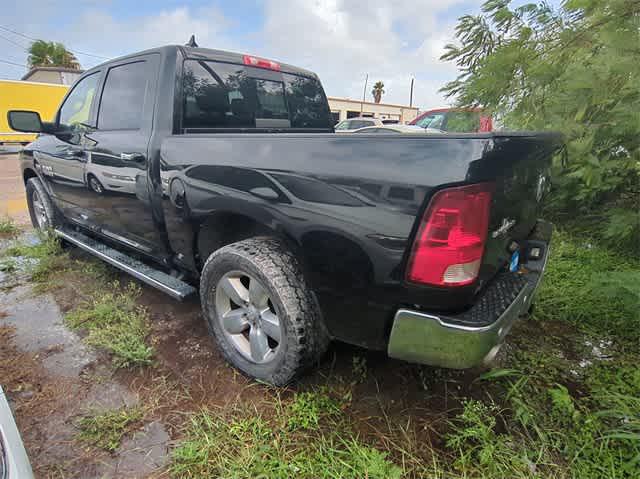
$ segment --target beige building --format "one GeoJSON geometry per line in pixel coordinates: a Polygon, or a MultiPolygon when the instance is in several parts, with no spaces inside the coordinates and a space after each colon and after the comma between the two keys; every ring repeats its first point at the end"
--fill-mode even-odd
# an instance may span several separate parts
{"type": "Polygon", "coordinates": [[[404,105],[400,105],[383,103],[378,103],[341,98],[333,97],[328,97],[331,112],[335,123],[350,118],[361,116],[378,118],[384,120],[396,120],[400,123],[407,123],[414,119],[418,114],[418,107],[412,107],[404,105]]]}
{"type": "Polygon", "coordinates": [[[79,77],[83,72],[83,70],[77,70],[59,67],[36,67],[31,69],[28,73],[23,76],[21,80],[34,82],[67,85],[72,85],[79,77]]]}

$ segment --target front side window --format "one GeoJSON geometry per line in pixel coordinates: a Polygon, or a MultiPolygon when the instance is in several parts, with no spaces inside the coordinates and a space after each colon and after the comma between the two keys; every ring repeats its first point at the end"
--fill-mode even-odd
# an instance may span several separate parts
{"type": "Polygon", "coordinates": [[[269,72],[263,73],[259,69],[233,64],[199,60],[186,60],[184,64],[183,85],[183,130],[191,132],[208,129],[231,128],[331,128],[331,118],[321,86],[317,80],[290,74],[269,72]],[[271,78],[258,78],[260,74],[271,78]]]}
{"type": "Polygon", "coordinates": [[[141,128],[143,110],[149,76],[147,72],[145,61],[141,61],[111,68],[107,75],[101,99],[98,117],[98,129],[105,130],[133,130],[141,128]]]}
{"type": "Polygon", "coordinates": [[[89,123],[91,106],[96,90],[99,78],[99,71],[83,78],[73,89],[60,109],[59,120],[60,125],[72,129],[76,129],[89,123]]]}
{"type": "Polygon", "coordinates": [[[428,115],[424,117],[420,120],[416,122],[416,125],[424,128],[441,129],[443,125],[445,117],[445,113],[436,113],[434,114],[428,115]]]}
{"type": "Polygon", "coordinates": [[[335,127],[335,130],[345,130],[349,129],[350,124],[350,120],[345,120],[341,122],[335,127]]]}

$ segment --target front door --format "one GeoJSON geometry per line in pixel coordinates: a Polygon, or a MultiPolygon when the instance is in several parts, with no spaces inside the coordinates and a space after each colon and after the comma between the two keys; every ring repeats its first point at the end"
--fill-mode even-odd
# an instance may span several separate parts
{"type": "Polygon", "coordinates": [[[91,125],[94,120],[96,99],[96,94],[101,76],[101,71],[95,71],[81,79],[67,95],[58,113],[57,120],[63,133],[56,135],[42,135],[36,143],[39,147],[33,152],[36,164],[47,184],[54,200],[67,217],[83,223],[90,222],[90,212],[85,208],[91,196],[86,187],[84,171],[87,160],[85,149],[86,141],[86,132],[91,130],[91,125]]]}
{"type": "Polygon", "coordinates": [[[148,145],[151,137],[156,85],[159,65],[159,54],[151,54],[132,58],[110,65],[106,71],[98,106],[96,128],[86,134],[85,154],[87,158],[84,173],[86,188],[90,193],[86,206],[92,213],[93,220],[102,234],[153,255],[162,255],[163,245],[159,230],[154,222],[149,196],[148,179],[149,161],[148,156],[148,145]]]}

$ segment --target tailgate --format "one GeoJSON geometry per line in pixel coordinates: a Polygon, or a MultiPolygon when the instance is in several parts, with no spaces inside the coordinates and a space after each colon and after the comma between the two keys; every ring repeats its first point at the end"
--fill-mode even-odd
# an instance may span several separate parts
{"type": "Polygon", "coordinates": [[[481,284],[491,278],[498,272],[508,267],[513,253],[531,233],[541,212],[542,205],[550,186],[549,171],[552,157],[562,144],[560,135],[554,134],[512,134],[496,136],[492,151],[487,154],[476,168],[485,168],[484,174],[491,174],[495,182],[495,189],[490,213],[489,228],[483,261],[480,273],[481,284]]]}

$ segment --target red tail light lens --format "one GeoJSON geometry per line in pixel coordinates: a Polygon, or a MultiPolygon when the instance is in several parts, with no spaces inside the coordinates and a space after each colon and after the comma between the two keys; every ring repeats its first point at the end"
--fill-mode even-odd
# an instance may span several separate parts
{"type": "Polygon", "coordinates": [[[276,71],[280,71],[280,64],[274,61],[260,58],[248,55],[243,55],[243,61],[245,65],[247,65],[276,71]]]}
{"type": "Polygon", "coordinates": [[[466,186],[449,188],[436,193],[429,203],[413,246],[408,266],[407,278],[410,282],[442,286],[460,286],[472,283],[477,278],[484,250],[487,235],[490,205],[494,186],[491,182],[466,186]]]}

